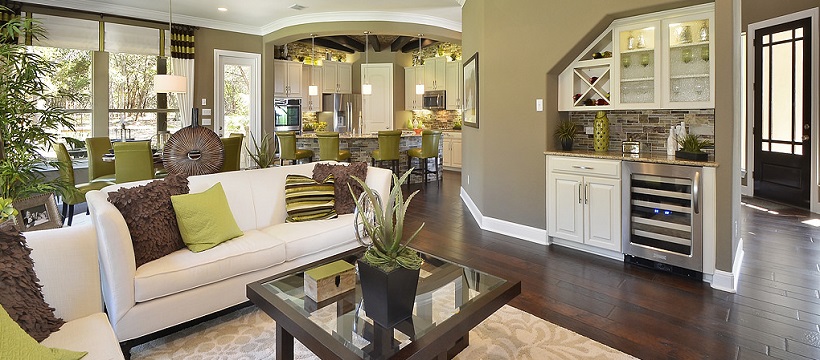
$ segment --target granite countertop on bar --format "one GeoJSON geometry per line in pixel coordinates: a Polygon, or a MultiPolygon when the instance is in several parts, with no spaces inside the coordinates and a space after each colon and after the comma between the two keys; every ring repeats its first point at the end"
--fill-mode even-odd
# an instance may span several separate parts
{"type": "MultiPolygon", "coordinates": [[[[366,139],[371,138],[376,139],[379,137],[376,131],[371,133],[358,134],[350,133],[340,133],[339,139],[366,139]]],[[[310,132],[298,135],[295,137],[302,139],[317,138],[316,132],[310,132]]],[[[403,131],[401,137],[421,137],[421,134],[416,134],[412,131],[403,131]]]]}
{"type": "Polygon", "coordinates": [[[556,150],[554,151],[545,151],[544,155],[563,156],[570,156],[590,158],[606,159],[641,162],[691,166],[718,167],[719,163],[715,162],[711,154],[708,161],[696,161],[692,160],[678,159],[673,155],[668,155],[665,153],[658,153],[642,152],[637,154],[631,153],[623,153],[619,151],[611,151],[601,152],[586,150],[576,150],[564,151],[556,150]]]}

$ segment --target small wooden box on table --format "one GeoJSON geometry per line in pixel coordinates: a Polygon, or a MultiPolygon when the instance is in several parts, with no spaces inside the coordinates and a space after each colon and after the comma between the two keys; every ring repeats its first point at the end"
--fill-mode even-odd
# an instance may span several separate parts
{"type": "Polygon", "coordinates": [[[339,260],[334,262],[305,271],[304,275],[304,290],[306,296],[318,303],[335,296],[354,289],[356,284],[355,266],[343,260],[339,260]]]}

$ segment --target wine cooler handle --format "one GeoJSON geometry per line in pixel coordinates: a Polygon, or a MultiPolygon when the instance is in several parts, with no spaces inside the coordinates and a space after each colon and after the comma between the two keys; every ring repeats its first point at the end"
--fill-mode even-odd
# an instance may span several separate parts
{"type": "Polygon", "coordinates": [[[694,213],[697,214],[699,213],[699,199],[700,177],[700,172],[698,171],[694,173],[693,186],[693,190],[692,194],[693,198],[693,203],[694,213]]]}

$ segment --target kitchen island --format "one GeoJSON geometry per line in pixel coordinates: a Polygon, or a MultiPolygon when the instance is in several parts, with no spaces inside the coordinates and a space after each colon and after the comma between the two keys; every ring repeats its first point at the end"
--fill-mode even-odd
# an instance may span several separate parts
{"type": "MultiPolygon", "coordinates": [[[[365,162],[370,165],[372,158],[371,153],[379,147],[377,134],[373,133],[359,134],[341,133],[339,148],[351,151],[351,162],[365,162]]],[[[417,135],[412,131],[403,131],[399,147],[400,152],[399,167],[399,175],[408,170],[407,153],[407,149],[420,148],[422,143],[422,135],[417,135]]],[[[297,136],[297,148],[313,150],[316,156],[313,160],[318,160],[319,149],[318,140],[315,133],[311,132],[307,132],[297,136]]],[[[429,181],[435,181],[440,178],[442,169],[441,163],[442,153],[442,148],[440,142],[438,159],[439,165],[439,169],[438,173],[433,172],[431,163],[428,175],[429,181]]],[[[419,174],[413,174],[407,182],[411,184],[422,183],[422,176],[419,174]]],[[[416,161],[413,161],[414,166],[418,167],[416,161]]],[[[389,167],[386,161],[383,167],[389,167]]],[[[377,162],[376,166],[381,166],[377,162]]]]}

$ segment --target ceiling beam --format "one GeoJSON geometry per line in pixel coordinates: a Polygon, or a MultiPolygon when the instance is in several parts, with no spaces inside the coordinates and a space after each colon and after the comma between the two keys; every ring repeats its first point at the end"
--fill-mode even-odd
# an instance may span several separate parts
{"type": "MultiPolygon", "coordinates": [[[[413,51],[418,50],[418,38],[414,38],[415,41],[411,42],[408,43],[401,48],[401,51],[404,53],[412,52],[413,51]]],[[[422,39],[421,47],[423,48],[437,43],[439,42],[434,40],[428,39],[422,39]]]]}
{"type": "MultiPolygon", "coordinates": [[[[315,45],[330,49],[335,50],[341,51],[346,53],[353,54],[355,51],[334,41],[325,38],[315,37],[315,45]]],[[[298,41],[307,44],[311,44],[311,39],[303,39],[298,41]]]]}
{"type": "Polygon", "coordinates": [[[332,36],[324,37],[324,39],[335,42],[342,46],[344,46],[356,52],[364,52],[364,43],[363,43],[349,36],[343,35],[341,36],[332,36]]]}
{"type": "Polygon", "coordinates": [[[400,50],[401,49],[411,41],[415,39],[413,37],[405,36],[398,36],[391,44],[391,52],[395,52],[400,50]]]}
{"type": "Polygon", "coordinates": [[[378,35],[371,35],[369,36],[373,38],[369,41],[371,46],[375,52],[379,52],[382,51],[382,47],[378,37],[378,35]]]}

